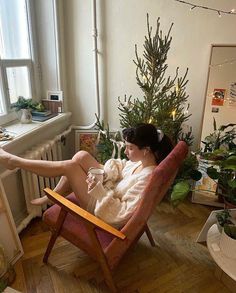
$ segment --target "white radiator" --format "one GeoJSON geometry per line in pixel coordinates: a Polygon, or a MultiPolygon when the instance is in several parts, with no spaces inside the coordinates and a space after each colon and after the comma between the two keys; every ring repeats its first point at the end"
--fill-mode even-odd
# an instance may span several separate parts
{"type": "MultiPolygon", "coordinates": [[[[22,231],[29,223],[32,219],[38,216],[41,216],[44,209],[46,209],[46,206],[37,206],[30,204],[31,200],[44,196],[43,189],[46,187],[54,188],[59,180],[59,178],[45,178],[24,170],[20,170],[25,199],[27,211],[27,216],[21,220],[17,227],[18,233],[22,231]]],[[[57,135],[54,139],[46,141],[39,145],[37,145],[21,156],[29,159],[40,160],[44,160],[51,161],[62,160],[62,138],[66,137],[71,131],[71,126],[70,128],[59,135],[57,135]]],[[[6,180],[8,176],[18,172],[20,169],[15,169],[13,170],[6,170],[4,173],[0,174],[0,190],[4,195],[5,198],[7,198],[6,192],[4,187],[3,180],[6,180]]]]}
{"type": "MultiPolygon", "coordinates": [[[[55,178],[49,177],[51,178],[42,177],[28,171],[21,170],[22,181],[24,190],[25,198],[26,202],[27,212],[34,217],[42,215],[42,210],[46,210],[46,206],[35,206],[30,203],[32,199],[40,198],[45,195],[43,191],[44,187],[49,187],[53,190],[59,180],[59,177],[55,178]]],[[[61,142],[55,139],[54,140],[46,141],[42,144],[36,146],[30,150],[25,153],[24,158],[36,160],[40,160],[55,161],[62,160],[61,142]]]]}

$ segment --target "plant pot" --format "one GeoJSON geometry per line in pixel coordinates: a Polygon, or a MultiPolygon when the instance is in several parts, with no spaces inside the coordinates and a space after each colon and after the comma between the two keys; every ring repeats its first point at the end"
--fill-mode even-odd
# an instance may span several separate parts
{"type": "Polygon", "coordinates": [[[31,110],[29,109],[21,109],[20,123],[21,122],[23,124],[27,124],[32,122],[32,117],[31,110]]]}
{"type": "Polygon", "coordinates": [[[223,230],[220,239],[219,245],[221,250],[224,255],[232,259],[236,259],[236,239],[234,239],[230,237],[225,233],[224,228],[223,230]]]}

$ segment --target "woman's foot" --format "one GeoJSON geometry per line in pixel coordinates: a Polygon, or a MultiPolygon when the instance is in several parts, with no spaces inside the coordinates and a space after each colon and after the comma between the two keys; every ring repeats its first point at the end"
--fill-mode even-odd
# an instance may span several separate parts
{"type": "Polygon", "coordinates": [[[49,200],[47,196],[42,196],[44,197],[38,198],[31,200],[31,204],[33,205],[40,206],[45,204],[52,205],[53,203],[53,202],[49,200]]]}
{"type": "Polygon", "coordinates": [[[0,147],[0,164],[4,165],[6,168],[12,170],[16,168],[13,164],[13,160],[12,160],[15,156],[5,151],[0,147]]]}

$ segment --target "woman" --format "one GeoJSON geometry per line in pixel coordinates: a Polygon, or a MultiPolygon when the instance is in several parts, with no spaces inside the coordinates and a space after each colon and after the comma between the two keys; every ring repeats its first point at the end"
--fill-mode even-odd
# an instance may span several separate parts
{"type": "MultiPolygon", "coordinates": [[[[123,130],[123,137],[125,141],[125,154],[129,160],[109,159],[103,167],[105,172],[105,179],[103,184],[95,181],[95,178],[87,175],[90,168],[101,168],[101,165],[88,153],[84,151],[80,151],[74,155],[71,160],[61,161],[56,161],[28,160],[11,154],[0,149],[0,163],[9,169],[20,168],[35,173],[40,176],[51,177],[62,176],[54,191],[65,196],[73,191],[79,200],[80,206],[94,214],[106,222],[114,226],[119,227],[123,226],[131,216],[135,209],[139,201],[148,179],[154,168],[158,164],[169,154],[173,147],[169,138],[150,124],[140,124],[135,127],[129,128],[123,130]]],[[[42,205],[48,202],[48,198],[45,196],[41,198],[33,200],[32,204],[42,205]]]]}

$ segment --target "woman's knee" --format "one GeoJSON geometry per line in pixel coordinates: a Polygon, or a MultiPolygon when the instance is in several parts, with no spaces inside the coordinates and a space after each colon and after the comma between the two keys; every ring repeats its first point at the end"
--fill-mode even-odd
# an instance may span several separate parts
{"type": "Polygon", "coordinates": [[[90,156],[91,158],[91,154],[86,151],[82,150],[80,151],[78,151],[72,158],[73,161],[81,162],[88,159],[90,156]]]}

